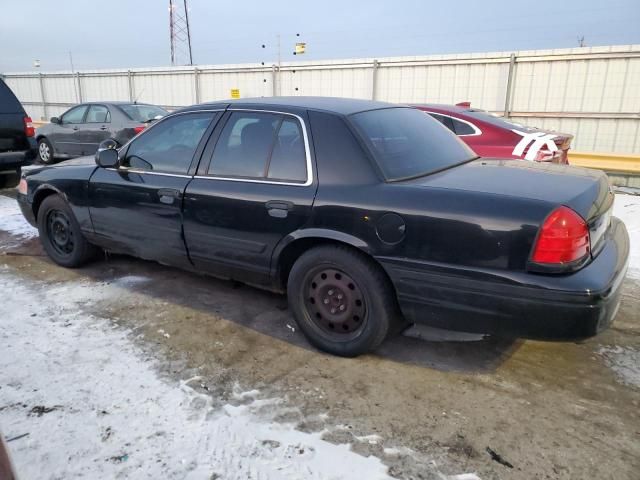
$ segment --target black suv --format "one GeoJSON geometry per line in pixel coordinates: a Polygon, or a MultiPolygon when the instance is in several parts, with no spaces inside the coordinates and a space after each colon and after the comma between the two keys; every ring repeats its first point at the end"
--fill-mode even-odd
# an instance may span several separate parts
{"type": "Polygon", "coordinates": [[[23,165],[31,164],[36,154],[35,130],[23,107],[8,86],[0,78],[0,188],[7,185],[10,174],[18,173],[23,165]]]}

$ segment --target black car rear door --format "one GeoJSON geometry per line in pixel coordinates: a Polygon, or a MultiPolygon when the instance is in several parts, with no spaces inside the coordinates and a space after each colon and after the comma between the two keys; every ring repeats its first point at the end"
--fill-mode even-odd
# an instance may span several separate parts
{"type": "Polygon", "coordinates": [[[121,152],[120,166],[116,169],[100,168],[91,176],[89,189],[91,217],[95,233],[100,244],[108,248],[140,257],[180,266],[189,263],[182,235],[182,205],[184,190],[195,172],[195,165],[204,147],[204,143],[220,113],[215,111],[201,111],[172,115],[159,122],[132,141],[125,151],[121,152]]]}
{"type": "Polygon", "coordinates": [[[226,112],[206,148],[196,176],[187,187],[184,204],[184,235],[191,259],[197,268],[230,278],[260,284],[269,283],[272,252],[280,240],[288,234],[302,227],[309,220],[317,185],[312,165],[310,143],[303,116],[288,113],[242,110],[226,112]]]}

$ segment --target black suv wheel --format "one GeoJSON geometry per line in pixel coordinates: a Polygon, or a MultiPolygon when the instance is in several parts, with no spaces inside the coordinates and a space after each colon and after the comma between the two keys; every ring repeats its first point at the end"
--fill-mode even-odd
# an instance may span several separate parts
{"type": "Polygon", "coordinates": [[[320,246],[307,251],[296,261],[289,275],[287,288],[289,305],[300,328],[310,342],[319,349],[336,355],[352,357],[374,350],[382,343],[399,319],[400,315],[393,289],[380,267],[365,256],[346,247],[336,246],[320,246]]]}

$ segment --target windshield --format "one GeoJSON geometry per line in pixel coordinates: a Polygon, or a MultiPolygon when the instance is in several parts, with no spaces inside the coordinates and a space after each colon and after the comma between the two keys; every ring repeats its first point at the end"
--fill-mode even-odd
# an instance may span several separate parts
{"type": "Polygon", "coordinates": [[[131,120],[143,123],[146,123],[159,117],[167,115],[167,111],[159,107],[153,105],[139,104],[127,104],[118,106],[131,120]]]}
{"type": "Polygon", "coordinates": [[[472,150],[438,121],[416,109],[401,107],[362,112],[351,116],[354,124],[371,149],[386,179],[390,181],[421,176],[468,161],[476,157],[472,150]]]}

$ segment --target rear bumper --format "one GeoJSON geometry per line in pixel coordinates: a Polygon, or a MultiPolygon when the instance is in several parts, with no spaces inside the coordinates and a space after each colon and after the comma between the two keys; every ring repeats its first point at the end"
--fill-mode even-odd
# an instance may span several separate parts
{"type": "Polygon", "coordinates": [[[29,138],[29,149],[25,150],[4,152],[0,152],[0,172],[9,171],[15,171],[23,166],[32,164],[34,159],[36,158],[37,147],[34,139],[29,138]]]}
{"type": "Polygon", "coordinates": [[[614,217],[604,246],[595,259],[583,269],[568,275],[544,275],[522,272],[471,270],[398,259],[379,258],[395,286],[403,314],[410,321],[453,330],[550,340],[567,340],[587,338],[595,335],[610,325],[619,307],[621,289],[628,263],[629,249],[629,236],[623,223],[614,217]]]}

